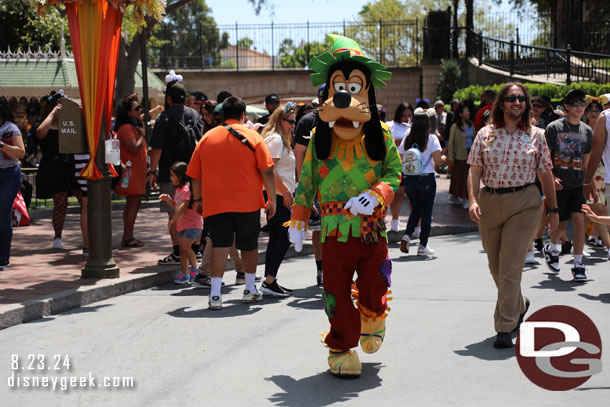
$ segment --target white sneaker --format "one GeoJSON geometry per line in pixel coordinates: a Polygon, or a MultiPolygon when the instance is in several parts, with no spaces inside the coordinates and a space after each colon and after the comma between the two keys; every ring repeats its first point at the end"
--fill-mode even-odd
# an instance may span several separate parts
{"type": "Polygon", "coordinates": [[[256,290],[252,292],[252,291],[246,289],[243,293],[242,302],[245,303],[252,303],[260,301],[263,299],[263,295],[261,291],[256,290]]]}
{"type": "Polygon", "coordinates": [[[455,205],[462,205],[462,200],[458,197],[451,195],[449,198],[450,203],[454,204],[455,205]]]}
{"type": "Polygon", "coordinates": [[[420,227],[416,227],[414,230],[414,231],[411,236],[411,239],[418,239],[420,236],[421,229],[420,227]]]}
{"type": "Polygon", "coordinates": [[[53,246],[52,248],[56,250],[60,250],[63,249],[63,243],[61,238],[55,238],[53,242],[53,246]]]}
{"type": "Polygon", "coordinates": [[[420,245],[417,252],[417,255],[431,255],[435,254],[435,251],[429,247],[420,245]]]}
{"type": "Polygon", "coordinates": [[[390,231],[395,232],[399,232],[399,227],[400,227],[398,219],[393,219],[391,223],[391,226],[390,231]]]}
{"type": "Polygon", "coordinates": [[[220,296],[210,296],[209,299],[208,305],[208,309],[213,310],[218,310],[222,309],[222,297],[220,296]]]}
{"type": "Polygon", "coordinates": [[[535,255],[533,251],[528,251],[525,261],[525,264],[536,264],[535,255]]]}

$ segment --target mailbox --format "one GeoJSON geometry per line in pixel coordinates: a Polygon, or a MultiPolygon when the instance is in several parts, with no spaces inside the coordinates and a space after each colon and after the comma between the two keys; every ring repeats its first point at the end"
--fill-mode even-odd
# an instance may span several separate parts
{"type": "Polygon", "coordinates": [[[82,109],[75,101],[67,98],[63,98],[59,100],[63,107],[59,112],[59,121],[58,125],[59,137],[59,153],[70,154],[84,154],[89,152],[88,149],[82,109]]]}

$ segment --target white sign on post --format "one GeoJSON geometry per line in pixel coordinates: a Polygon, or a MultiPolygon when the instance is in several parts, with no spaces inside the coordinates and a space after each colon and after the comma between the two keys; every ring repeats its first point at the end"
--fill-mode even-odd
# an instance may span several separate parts
{"type": "Polygon", "coordinates": [[[120,141],[116,139],[111,139],[109,140],[105,140],[105,163],[107,164],[120,165],[120,141]]]}

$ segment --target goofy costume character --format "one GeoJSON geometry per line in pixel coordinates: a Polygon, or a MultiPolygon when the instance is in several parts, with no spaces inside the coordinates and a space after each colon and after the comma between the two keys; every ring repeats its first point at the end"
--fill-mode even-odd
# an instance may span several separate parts
{"type": "Polygon", "coordinates": [[[339,376],[358,376],[361,372],[361,364],[354,348],[360,343],[364,352],[371,353],[378,351],[384,338],[387,303],[390,284],[391,262],[389,258],[384,218],[400,182],[401,162],[388,127],[379,121],[374,88],[382,88],[391,75],[384,66],[367,58],[357,43],[349,38],[331,34],[332,50],[314,58],[308,65],[315,73],[311,75],[314,87],[326,83],[318,118],[306,153],[289,224],[289,236],[297,251],[301,249],[313,200],[317,194],[321,209],[321,238],[323,254],[323,275],[325,308],[331,327],[324,340],[329,349],[328,363],[332,374],[339,376]],[[358,276],[353,287],[353,278],[356,271],[358,276]]]}

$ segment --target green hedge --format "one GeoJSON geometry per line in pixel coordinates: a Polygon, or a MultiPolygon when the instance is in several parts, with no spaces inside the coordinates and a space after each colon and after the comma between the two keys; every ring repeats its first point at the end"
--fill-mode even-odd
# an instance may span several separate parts
{"type": "MultiPolygon", "coordinates": [[[[524,83],[530,92],[532,96],[547,96],[553,100],[561,100],[568,91],[572,89],[579,89],[583,91],[588,95],[595,96],[599,96],[606,93],[610,93],[610,83],[604,84],[599,84],[587,82],[575,83],[569,85],[541,84],[533,83],[524,83]]],[[[452,95],[461,101],[469,99],[474,101],[478,101],[482,92],[487,89],[490,89],[497,93],[502,88],[503,84],[489,85],[473,85],[458,90],[452,95]]]]}

